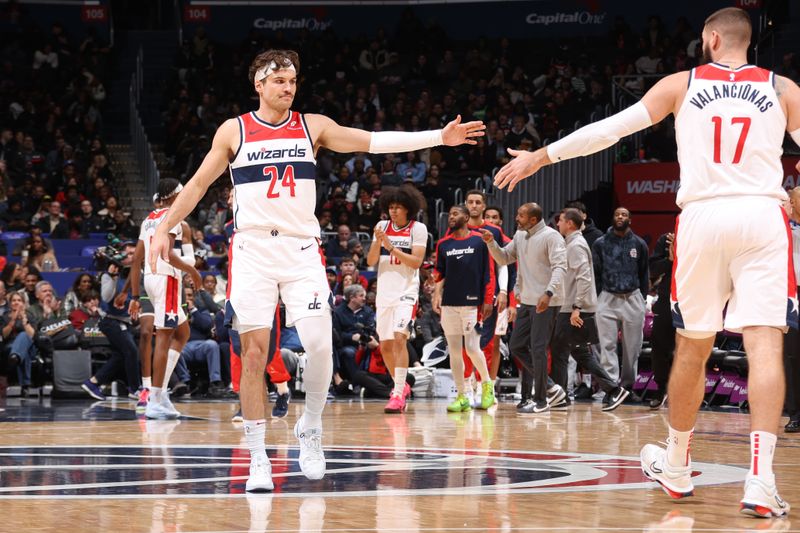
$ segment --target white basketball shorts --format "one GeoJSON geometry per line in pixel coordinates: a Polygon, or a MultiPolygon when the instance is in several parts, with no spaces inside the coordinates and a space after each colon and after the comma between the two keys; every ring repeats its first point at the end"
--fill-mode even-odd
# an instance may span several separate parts
{"type": "Polygon", "coordinates": [[[396,332],[401,333],[408,337],[412,326],[416,310],[416,304],[406,303],[398,303],[397,305],[391,306],[378,306],[376,317],[376,329],[378,336],[381,341],[390,340],[394,340],[394,335],[396,332]]]}
{"type": "Polygon", "coordinates": [[[228,303],[235,318],[227,317],[236,326],[240,326],[246,331],[264,327],[271,328],[279,296],[286,308],[286,323],[290,326],[300,319],[312,316],[320,316],[331,311],[331,294],[325,271],[324,256],[318,239],[275,235],[270,230],[248,230],[234,233],[229,252],[228,303]]]}
{"type": "Polygon", "coordinates": [[[716,332],[725,329],[736,332],[747,326],[769,326],[784,328],[797,323],[797,291],[792,260],[791,234],[785,212],[775,198],[750,197],[727,197],[688,203],[676,222],[675,254],[671,300],[673,322],[676,327],[691,332],[716,332]]]}
{"type": "Polygon", "coordinates": [[[165,328],[175,328],[187,320],[185,312],[181,304],[183,299],[181,279],[169,275],[145,273],[144,286],[153,308],[155,327],[160,329],[165,328]]]}
{"type": "Polygon", "coordinates": [[[445,335],[466,335],[472,333],[478,335],[475,329],[478,319],[478,308],[475,306],[442,306],[441,311],[441,325],[445,335]]]}

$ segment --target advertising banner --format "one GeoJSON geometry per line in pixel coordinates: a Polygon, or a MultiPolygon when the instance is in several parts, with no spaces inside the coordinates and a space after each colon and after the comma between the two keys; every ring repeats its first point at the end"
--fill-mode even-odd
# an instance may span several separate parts
{"type": "MultiPolygon", "coordinates": [[[[680,172],[679,165],[675,162],[670,163],[648,163],[614,164],[614,184],[616,205],[622,205],[633,211],[657,213],[679,211],[675,202],[677,191],[680,184],[680,172]]],[[[796,157],[786,157],[782,159],[784,170],[784,178],[783,187],[788,190],[800,185],[800,172],[797,171],[796,166],[800,158],[796,157]]]]}
{"type": "MultiPolygon", "coordinates": [[[[521,39],[579,36],[600,36],[608,34],[619,15],[636,31],[644,29],[653,10],[648,2],[621,2],[617,0],[545,0],[531,1],[419,3],[403,1],[348,2],[340,0],[328,3],[323,0],[311,4],[269,1],[227,2],[223,0],[183,0],[184,30],[189,37],[197,26],[203,25],[211,38],[222,42],[237,43],[253,28],[267,33],[281,30],[290,37],[302,28],[314,33],[331,29],[341,36],[374,36],[381,27],[392,37],[403,38],[397,32],[405,12],[410,9],[424,26],[436,25],[450,38],[458,40],[473,40],[479,37],[521,39]]],[[[690,0],[671,0],[669,14],[660,15],[664,24],[671,29],[679,16],[686,16],[698,32],[708,14],[721,7],[731,6],[730,0],[709,0],[705,2],[690,0]]]]}

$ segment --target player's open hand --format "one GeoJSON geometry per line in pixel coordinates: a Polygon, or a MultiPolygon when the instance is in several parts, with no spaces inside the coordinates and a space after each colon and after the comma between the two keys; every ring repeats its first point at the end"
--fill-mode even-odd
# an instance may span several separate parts
{"type": "Polygon", "coordinates": [[[167,227],[160,223],[153,236],[150,244],[149,255],[147,259],[151,273],[155,274],[157,269],[157,260],[159,256],[165,261],[169,262],[169,253],[171,244],[167,227]]]}
{"type": "Polygon", "coordinates": [[[497,188],[502,189],[508,187],[509,192],[513,191],[517,183],[536,173],[541,168],[551,163],[545,148],[542,148],[533,152],[521,150],[515,150],[508,148],[508,153],[514,158],[500,169],[495,176],[494,180],[494,184],[497,188]]]}
{"type": "Polygon", "coordinates": [[[457,146],[463,144],[474,145],[478,143],[473,138],[485,136],[485,131],[486,125],[481,121],[473,121],[461,124],[461,115],[458,115],[455,119],[446,125],[442,132],[443,144],[449,146],[457,146]]]}

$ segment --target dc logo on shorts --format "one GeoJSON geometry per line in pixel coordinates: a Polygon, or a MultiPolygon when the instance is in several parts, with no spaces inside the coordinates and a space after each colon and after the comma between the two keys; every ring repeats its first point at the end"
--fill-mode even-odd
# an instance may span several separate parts
{"type": "Polygon", "coordinates": [[[311,310],[320,310],[322,305],[320,301],[319,303],[318,297],[318,293],[314,293],[314,301],[308,304],[308,309],[311,310]]]}

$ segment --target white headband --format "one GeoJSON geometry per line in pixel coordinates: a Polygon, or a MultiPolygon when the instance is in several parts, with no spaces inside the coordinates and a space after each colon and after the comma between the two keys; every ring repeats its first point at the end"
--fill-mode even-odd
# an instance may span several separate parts
{"type": "Polygon", "coordinates": [[[183,188],[182,184],[179,183],[175,189],[168,194],[162,197],[161,197],[156,193],[153,198],[154,202],[158,201],[162,201],[170,198],[180,193],[183,188]]]}
{"type": "Polygon", "coordinates": [[[295,67],[289,58],[284,58],[284,65],[279,67],[275,61],[270,62],[270,64],[266,65],[260,69],[256,71],[255,76],[255,81],[260,81],[264,79],[273,73],[279,70],[290,70],[296,72],[296,68],[295,67]]]}

